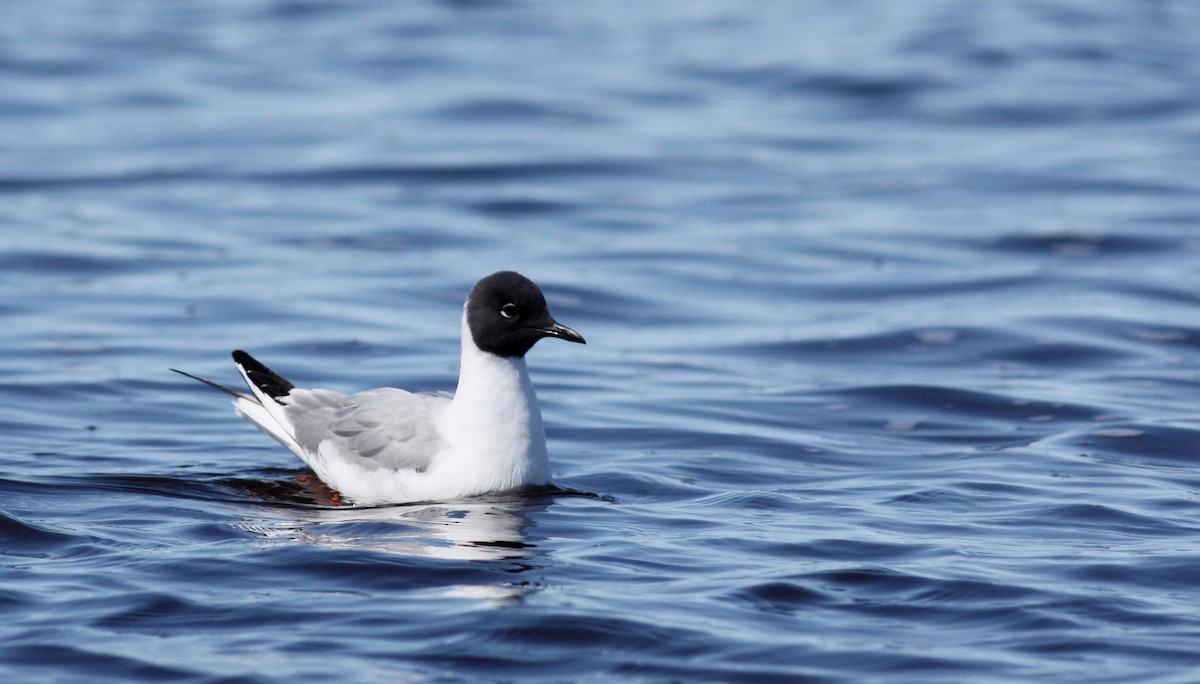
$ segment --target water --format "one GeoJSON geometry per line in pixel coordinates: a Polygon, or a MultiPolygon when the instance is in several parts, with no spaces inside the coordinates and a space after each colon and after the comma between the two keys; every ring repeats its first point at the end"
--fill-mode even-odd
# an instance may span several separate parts
{"type": "Polygon", "coordinates": [[[795,681],[1195,681],[1200,674],[1200,470],[1200,12],[1192,2],[547,3],[72,2],[7,2],[0,27],[0,661],[4,681],[795,681]],[[522,271],[544,286],[556,317],[588,337],[588,347],[542,342],[529,357],[545,414],[558,489],[417,506],[338,508],[289,453],[235,417],[223,397],[167,371],[171,366],[234,383],[229,349],[245,348],[297,383],[351,391],[382,385],[452,391],[456,379],[459,305],[474,279],[502,267],[522,271]]]}

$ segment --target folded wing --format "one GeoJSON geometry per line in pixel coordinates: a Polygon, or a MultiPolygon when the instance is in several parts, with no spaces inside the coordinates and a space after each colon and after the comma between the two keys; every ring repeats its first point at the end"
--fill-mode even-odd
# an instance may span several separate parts
{"type": "Polygon", "coordinates": [[[371,470],[382,469],[423,471],[445,446],[436,426],[438,416],[451,400],[447,394],[413,393],[393,388],[381,388],[351,395],[326,390],[297,388],[243,351],[233,353],[236,364],[253,396],[222,388],[238,397],[235,406],[239,414],[275,438],[320,474],[327,472],[336,460],[371,470]]]}
{"type": "Polygon", "coordinates": [[[292,390],[283,401],[282,414],[293,429],[292,436],[296,444],[305,454],[302,458],[341,458],[369,470],[384,468],[394,470],[409,469],[422,472],[445,445],[436,428],[436,418],[449,400],[446,396],[424,393],[416,394],[393,388],[381,388],[348,396],[327,390],[292,390]]]}

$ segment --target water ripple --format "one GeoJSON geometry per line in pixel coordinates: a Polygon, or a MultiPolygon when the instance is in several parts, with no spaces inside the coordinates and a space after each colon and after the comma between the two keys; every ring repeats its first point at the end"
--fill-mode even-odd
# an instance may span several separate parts
{"type": "Polygon", "coordinates": [[[662,3],[574,4],[494,2],[357,3],[213,0],[208,3],[9,3],[0,30],[0,120],[6,133],[0,174],[0,552],[0,654],[6,681],[962,681],[1194,680],[1200,476],[1195,473],[1200,355],[1197,290],[1197,10],[1183,2],[879,3],[848,9],[837,3],[662,3]],[[555,315],[588,336],[587,348],[537,347],[528,360],[543,408],[556,487],[456,501],[373,507],[345,506],[286,451],[234,415],[226,400],[169,373],[172,366],[235,383],[229,349],[256,349],[297,382],[351,391],[382,385],[453,390],[462,296],[481,274],[517,269],[543,285],[555,315]]]}

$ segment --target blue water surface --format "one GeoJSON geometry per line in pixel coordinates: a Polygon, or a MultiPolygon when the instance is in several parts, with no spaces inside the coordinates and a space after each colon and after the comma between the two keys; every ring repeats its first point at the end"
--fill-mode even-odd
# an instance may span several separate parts
{"type": "Polygon", "coordinates": [[[392,2],[15,0],[0,9],[0,673],[5,682],[949,681],[1190,682],[1200,679],[1200,44],[1200,5],[1189,1],[861,2],[392,2]],[[587,336],[588,347],[542,342],[528,357],[546,420],[557,489],[406,506],[341,507],[289,452],[234,416],[224,397],[167,371],[171,366],[234,384],[230,350],[243,347],[299,385],[354,391],[382,385],[453,391],[462,299],[476,279],[498,269],[518,269],[542,285],[556,318],[587,336]]]}

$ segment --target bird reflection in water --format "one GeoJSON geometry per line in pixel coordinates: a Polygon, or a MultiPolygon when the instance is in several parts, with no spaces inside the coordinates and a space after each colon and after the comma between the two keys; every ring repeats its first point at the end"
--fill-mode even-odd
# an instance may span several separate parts
{"type": "MultiPolygon", "coordinates": [[[[515,564],[507,570],[522,572],[536,567],[530,563],[540,552],[527,538],[526,530],[532,523],[530,514],[545,510],[562,491],[550,486],[447,502],[366,507],[344,506],[337,494],[315,478],[302,476],[283,481],[272,479],[240,482],[241,487],[273,502],[261,517],[246,518],[239,526],[260,536],[266,544],[302,543],[331,548],[356,549],[402,556],[464,561],[506,562],[515,564]]],[[[458,595],[495,600],[513,600],[524,594],[529,588],[517,583],[510,586],[464,586],[447,588],[458,595]]]]}

